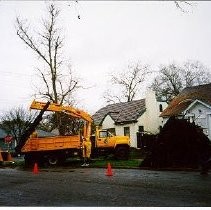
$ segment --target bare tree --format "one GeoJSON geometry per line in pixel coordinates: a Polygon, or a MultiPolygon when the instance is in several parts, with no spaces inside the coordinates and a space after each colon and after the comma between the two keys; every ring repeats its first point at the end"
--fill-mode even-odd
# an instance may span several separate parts
{"type": "MultiPolygon", "coordinates": [[[[47,18],[43,19],[41,32],[32,32],[27,22],[27,21],[22,20],[18,17],[16,18],[17,34],[19,38],[23,41],[42,62],[43,68],[37,67],[37,71],[42,83],[36,86],[40,87],[37,91],[36,96],[49,100],[55,103],[61,104],[65,103],[70,104],[73,102],[73,93],[80,87],[79,83],[79,79],[74,76],[72,69],[70,64],[66,64],[63,53],[64,43],[64,39],[62,35],[61,30],[58,26],[58,19],[60,12],[53,3],[48,6],[48,14],[47,18]]],[[[56,123],[60,132],[62,126],[60,113],[56,113],[57,118],[56,123]]]]}
{"type": "Polygon", "coordinates": [[[180,0],[182,1],[174,1],[175,4],[177,8],[183,12],[187,12],[188,11],[186,7],[188,6],[192,6],[193,4],[187,1],[180,0]]]}
{"type": "Polygon", "coordinates": [[[178,95],[182,88],[182,83],[180,75],[181,70],[179,66],[175,64],[171,64],[167,66],[161,66],[159,72],[159,74],[155,79],[151,87],[152,87],[153,90],[156,91],[157,96],[163,100],[169,102],[174,96],[178,95]]]}
{"type": "Polygon", "coordinates": [[[107,89],[104,94],[104,96],[103,96],[107,103],[125,102],[133,101],[140,90],[140,86],[145,80],[146,75],[149,73],[148,70],[148,66],[146,65],[142,65],[139,63],[137,63],[132,65],[128,65],[128,69],[119,74],[114,72],[111,76],[110,82],[111,84],[111,88],[107,89]],[[118,93],[114,94],[112,91],[116,86],[120,91],[118,95],[118,93]]]}
{"type": "Polygon", "coordinates": [[[39,89],[37,95],[52,101],[56,103],[63,104],[64,102],[69,103],[70,96],[76,89],[80,87],[78,78],[75,78],[70,65],[65,65],[64,59],[62,55],[64,43],[64,39],[61,33],[61,29],[57,27],[58,23],[58,18],[60,11],[56,8],[54,4],[50,4],[48,8],[48,17],[42,21],[42,26],[43,28],[41,32],[33,33],[28,25],[26,21],[22,20],[18,17],[16,18],[17,34],[20,39],[37,55],[39,59],[43,60],[43,68],[37,68],[40,77],[42,81],[41,89],[39,89]]]}
{"type": "Polygon", "coordinates": [[[19,139],[25,130],[26,130],[33,120],[35,116],[21,107],[17,108],[12,109],[3,115],[1,117],[0,127],[8,134],[12,135],[15,140],[15,143],[19,143],[19,139]]]}
{"type": "Polygon", "coordinates": [[[188,60],[183,65],[181,75],[182,73],[183,82],[183,86],[188,87],[190,87],[196,85],[206,84],[210,82],[211,80],[211,74],[208,68],[202,64],[202,63],[198,61],[194,61],[188,60]]]}
{"type": "Polygon", "coordinates": [[[211,80],[211,75],[209,71],[203,64],[198,61],[193,61],[189,60],[189,61],[184,62],[182,66],[181,66],[177,64],[172,64],[165,66],[161,66],[157,76],[155,78],[151,86],[154,91],[156,91],[157,96],[161,99],[167,102],[169,102],[177,95],[186,87],[189,87],[197,85],[206,84],[210,82],[211,80]]]}
{"type": "MultiPolygon", "coordinates": [[[[84,124],[83,120],[82,120],[78,118],[73,117],[64,113],[61,113],[61,121],[63,122],[60,128],[60,133],[62,133],[64,135],[77,135],[80,133],[81,129],[82,128],[84,124]]],[[[45,115],[45,120],[42,121],[39,126],[40,129],[50,132],[57,128],[55,124],[56,119],[56,115],[54,114],[50,114],[46,116],[45,115]]]]}

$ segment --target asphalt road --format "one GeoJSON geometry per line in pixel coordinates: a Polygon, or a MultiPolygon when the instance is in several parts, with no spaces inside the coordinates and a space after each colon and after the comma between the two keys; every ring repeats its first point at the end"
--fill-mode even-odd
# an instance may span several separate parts
{"type": "Polygon", "coordinates": [[[106,168],[55,168],[39,170],[38,174],[34,174],[32,170],[25,171],[18,169],[0,168],[0,205],[5,207],[14,206],[58,207],[77,207],[109,207],[115,207],[119,206],[132,207],[207,207],[211,206],[211,174],[202,176],[199,172],[165,171],[155,171],[135,169],[112,169],[113,176],[106,176],[106,168]]]}

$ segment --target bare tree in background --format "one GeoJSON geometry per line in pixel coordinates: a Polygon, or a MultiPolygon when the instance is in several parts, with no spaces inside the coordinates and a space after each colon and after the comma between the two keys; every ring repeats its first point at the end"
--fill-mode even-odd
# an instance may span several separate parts
{"type": "Polygon", "coordinates": [[[167,102],[168,102],[175,96],[179,94],[179,93],[182,89],[182,82],[180,76],[180,74],[181,70],[179,66],[175,64],[171,64],[169,65],[160,67],[159,74],[155,79],[152,85],[152,89],[157,92],[156,93],[158,97],[167,102]]]}
{"type": "Polygon", "coordinates": [[[182,68],[182,72],[181,73],[183,80],[183,86],[186,87],[190,87],[196,85],[206,84],[210,82],[211,80],[211,74],[210,70],[201,63],[202,62],[196,61],[190,61],[190,60],[185,62],[182,68]]]}
{"type": "Polygon", "coordinates": [[[187,12],[188,11],[186,7],[189,6],[187,7],[193,6],[193,4],[187,1],[174,1],[175,4],[177,8],[181,10],[183,12],[187,12]]]}
{"type": "MultiPolygon", "coordinates": [[[[70,64],[66,65],[65,60],[63,54],[64,43],[64,39],[62,35],[61,30],[57,25],[58,25],[60,10],[53,4],[48,5],[48,15],[46,19],[44,19],[41,25],[43,29],[39,32],[35,32],[31,31],[26,21],[22,20],[18,17],[16,19],[17,34],[19,38],[23,41],[42,62],[43,66],[42,68],[37,68],[38,74],[41,79],[41,83],[39,85],[39,89],[36,94],[39,97],[44,98],[51,101],[62,105],[64,103],[71,104],[73,100],[72,94],[80,87],[79,83],[79,79],[73,75],[72,69],[70,64]]],[[[57,123],[59,130],[64,130],[60,127],[62,126],[60,114],[56,112],[57,118],[57,123]]]]}
{"type": "Polygon", "coordinates": [[[70,104],[70,96],[76,89],[80,87],[78,79],[74,77],[70,64],[65,65],[65,60],[62,54],[63,53],[64,39],[61,33],[61,29],[57,27],[58,23],[58,18],[60,11],[56,8],[54,4],[50,4],[48,8],[48,17],[43,21],[42,26],[43,28],[41,32],[33,33],[30,29],[26,21],[22,20],[18,17],[16,18],[17,34],[22,41],[37,55],[39,59],[43,61],[43,69],[37,68],[40,77],[42,81],[41,85],[42,89],[39,89],[37,95],[47,99],[55,103],[63,104],[65,102],[70,104]]]}
{"type": "Polygon", "coordinates": [[[136,63],[138,64],[129,65],[127,70],[119,74],[120,73],[114,73],[111,75],[110,84],[110,88],[107,89],[103,96],[107,103],[128,102],[133,101],[138,93],[141,89],[141,85],[145,80],[146,75],[149,73],[148,70],[148,66],[146,65],[141,65],[140,63],[136,63]],[[119,95],[117,92],[116,94],[112,92],[112,89],[115,89],[115,87],[120,90],[119,95]]]}
{"type": "Polygon", "coordinates": [[[161,99],[169,103],[173,98],[174,97],[180,93],[183,88],[193,86],[205,84],[209,83],[211,80],[211,75],[208,68],[206,68],[203,64],[198,61],[193,61],[189,60],[189,61],[184,62],[182,66],[181,66],[177,64],[172,64],[165,66],[161,66],[157,76],[155,78],[151,86],[154,91],[156,91],[157,96],[161,99]]]}
{"type": "Polygon", "coordinates": [[[15,140],[16,145],[18,143],[21,136],[25,131],[34,119],[35,116],[21,107],[18,108],[16,108],[12,109],[3,115],[1,117],[0,127],[8,134],[11,134],[15,140]]]}

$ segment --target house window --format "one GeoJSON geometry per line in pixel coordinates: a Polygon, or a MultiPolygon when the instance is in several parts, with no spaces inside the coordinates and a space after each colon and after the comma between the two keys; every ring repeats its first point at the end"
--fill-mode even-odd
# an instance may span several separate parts
{"type": "Polygon", "coordinates": [[[124,136],[130,136],[130,127],[124,127],[124,136]]]}
{"type": "Polygon", "coordinates": [[[159,106],[159,111],[162,112],[163,112],[163,107],[161,103],[159,106]]]}
{"type": "Polygon", "coordinates": [[[144,132],[144,126],[139,126],[138,129],[139,132],[144,132]]]}

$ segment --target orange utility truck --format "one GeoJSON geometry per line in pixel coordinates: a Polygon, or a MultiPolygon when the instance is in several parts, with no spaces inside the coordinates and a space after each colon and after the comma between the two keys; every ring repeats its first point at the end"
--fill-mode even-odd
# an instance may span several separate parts
{"type": "Polygon", "coordinates": [[[129,154],[129,150],[130,144],[129,137],[123,136],[114,136],[105,130],[100,130],[96,127],[95,135],[91,137],[91,126],[93,121],[90,115],[82,110],[77,109],[71,106],[66,106],[48,102],[47,103],[35,101],[33,101],[30,107],[32,109],[41,110],[39,114],[35,120],[32,125],[25,133],[22,137],[19,144],[16,148],[16,153],[21,153],[25,155],[25,163],[28,165],[34,164],[36,162],[43,163],[47,163],[53,165],[64,162],[67,158],[75,156],[82,156],[82,145],[84,138],[92,142],[92,157],[96,154],[100,154],[101,151],[107,151],[114,154],[118,159],[127,159],[129,154]],[[37,137],[35,131],[36,127],[42,119],[42,115],[43,115],[45,111],[62,112],[73,117],[81,119],[84,121],[83,133],[76,135],[61,136],[43,137],[37,137]]]}

